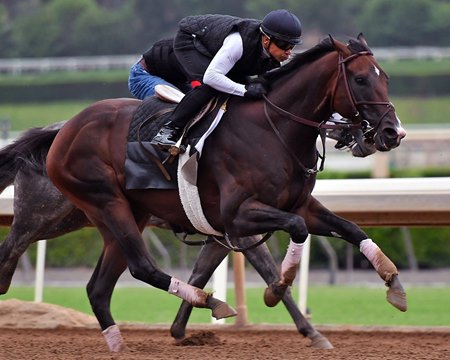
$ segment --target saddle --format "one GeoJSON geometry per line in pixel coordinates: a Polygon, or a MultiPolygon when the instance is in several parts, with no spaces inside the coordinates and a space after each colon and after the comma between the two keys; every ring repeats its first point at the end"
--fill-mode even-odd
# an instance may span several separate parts
{"type": "MultiPolygon", "coordinates": [[[[166,152],[158,149],[150,144],[150,142],[164,123],[179,101],[183,98],[184,94],[174,88],[164,85],[155,86],[156,95],[144,100],[134,113],[129,127],[127,149],[125,164],[126,189],[178,189],[177,174],[178,157],[168,156],[166,152]]],[[[196,151],[195,146],[210,127],[219,109],[219,103],[217,99],[206,106],[187,126],[182,137],[183,146],[191,145],[192,152],[196,151]]]]}

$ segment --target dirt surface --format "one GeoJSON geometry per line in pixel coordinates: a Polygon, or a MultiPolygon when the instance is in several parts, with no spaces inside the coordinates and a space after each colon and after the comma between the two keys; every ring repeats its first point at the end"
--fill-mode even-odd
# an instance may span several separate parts
{"type": "Polygon", "coordinates": [[[179,359],[249,360],[262,359],[306,359],[310,360],[323,359],[388,359],[392,360],[403,359],[450,359],[450,333],[373,332],[335,331],[322,331],[336,347],[330,350],[319,350],[308,347],[309,342],[293,330],[254,329],[234,330],[230,328],[208,331],[190,332],[196,339],[193,343],[198,343],[199,338],[203,338],[201,345],[176,346],[169,335],[168,329],[136,329],[126,328],[121,332],[128,346],[128,351],[120,355],[110,354],[99,331],[94,329],[3,329],[0,333],[0,359],[37,359],[41,360],[70,359],[116,359],[120,360],[159,359],[179,359]]]}
{"type": "Polygon", "coordinates": [[[331,342],[335,348],[330,350],[317,350],[309,347],[310,341],[297,333],[293,326],[250,326],[238,329],[233,326],[209,325],[197,325],[188,328],[187,337],[182,343],[176,344],[170,336],[168,326],[121,324],[122,334],[128,347],[126,351],[120,354],[111,354],[107,348],[97,324],[93,317],[72,310],[49,304],[39,304],[14,300],[0,301],[0,360],[31,359],[45,360],[68,359],[112,359],[116,360],[167,359],[185,360],[189,359],[240,360],[273,359],[306,359],[310,360],[323,359],[388,359],[392,360],[409,359],[450,359],[450,328],[408,329],[378,328],[366,329],[338,328],[318,328],[331,342]]]}

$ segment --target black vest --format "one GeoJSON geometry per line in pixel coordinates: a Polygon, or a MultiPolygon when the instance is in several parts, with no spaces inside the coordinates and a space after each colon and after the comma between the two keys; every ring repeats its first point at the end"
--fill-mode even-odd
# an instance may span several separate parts
{"type": "Polygon", "coordinates": [[[199,41],[208,52],[211,59],[218,52],[222,45],[225,38],[232,32],[238,31],[241,36],[243,43],[243,54],[241,58],[230,71],[227,75],[229,78],[237,82],[244,82],[246,76],[253,75],[259,75],[274,68],[279,67],[280,63],[272,59],[264,56],[261,41],[261,35],[259,29],[261,22],[257,20],[240,18],[226,15],[200,15],[186,17],[179,22],[179,30],[194,36],[195,41],[199,41]]]}

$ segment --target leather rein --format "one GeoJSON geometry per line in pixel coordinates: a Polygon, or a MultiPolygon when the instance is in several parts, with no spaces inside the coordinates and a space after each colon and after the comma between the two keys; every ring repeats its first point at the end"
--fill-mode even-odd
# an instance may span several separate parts
{"type": "Polygon", "coordinates": [[[358,105],[383,105],[387,107],[386,111],[382,115],[378,121],[376,129],[369,126],[368,132],[372,131],[376,132],[381,121],[390,111],[395,111],[394,106],[389,102],[365,101],[356,101],[354,94],[350,85],[346,70],[346,64],[357,57],[362,56],[373,56],[373,53],[369,51],[362,51],[344,58],[339,53],[338,69],[337,80],[334,87],[331,100],[331,105],[333,102],[340,76],[342,75],[350,104],[352,108],[353,116],[353,120],[359,120],[358,122],[344,123],[329,123],[329,120],[318,122],[301,117],[291,113],[274,104],[267,96],[263,95],[264,103],[264,110],[266,118],[272,129],[287,151],[292,157],[303,171],[306,177],[323,170],[325,158],[325,142],[326,134],[324,130],[333,129],[359,129],[363,127],[362,122],[366,120],[361,118],[360,112],[357,110],[358,105]],[[319,132],[322,144],[322,156],[318,150],[316,163],[313,168],[307,168],[291,150],[276,127],[270,116],[268,109],[268,105],[272,109],[280,114],[285,118],[310,127],[317,128],[319,132]],[[317,163],[320,157],[321,163],[317,170],[317,163]]]}

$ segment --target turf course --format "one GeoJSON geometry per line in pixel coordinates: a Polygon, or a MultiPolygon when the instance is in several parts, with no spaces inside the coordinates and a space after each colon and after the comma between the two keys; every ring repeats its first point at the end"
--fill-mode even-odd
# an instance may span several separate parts
{"type": "MultiPolygon", "coordinates": [[[[448,300],[450,296],[450,287],[416,287],[406,288],[408,299],[408,311],[403,314],[386,302],[385,297],[385,287],[311,286],[308,291],[308,307],[312,316],[311,323],[319,325],[331,324],[335,325],[420,326],[450,326],[450,313],[448,309],[448,300]]],[[[180,303],[179,299],[162,291],[146,287],[118,287],[114,292],[111,306],[113,315],[117,321],[125,321],[151,323],[171,323],[180,303]]],[[[253,323],[291,324],[292,320],[282,304],[273,308],[267,308],[262,301],[263,288],[249,288],[246,293],[249,321],[253,323]]],[[[55,304],[75,309],[88,314],[92,314],[84,288],[78,288],[46,287],[44,291],[44,302],[55,304]]],[[[30,287],[17,287],[13,285],[7,294],[0,297],[1,301],[12,298],[29,301],[33,300],[34,289],[30,287]]],[[[210,312],[204,309],[194,309],[191,318],[191,323],[210,323],[210,312]]],[[[228,290],[228,301],[231,306],[235,304],[233,289],[228,290]]],[[[298,298],[295,288],[294,297],[298,298]]],[[[227,322],[234,323],[232,319],[227,322]]]]}

